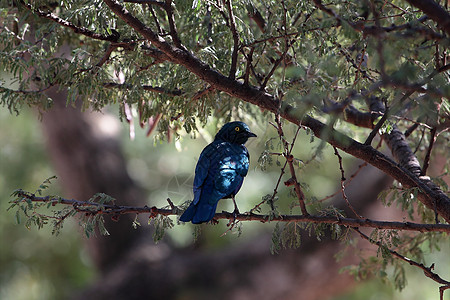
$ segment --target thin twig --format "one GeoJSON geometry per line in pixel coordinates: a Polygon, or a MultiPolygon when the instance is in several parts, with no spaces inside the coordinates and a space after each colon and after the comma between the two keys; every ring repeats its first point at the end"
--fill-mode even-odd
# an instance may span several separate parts
{"type": "MultiPolygon", "coordinates": [[[[355,62],[355,61],[348,52],[344,51],[344,49],[341,44],[331,40],[334,45],[339,49],[339,51],[344,57],[347,61],[347,62],[351,64],[353,68],[354,68],[365,78],[372,82],[376,81],[370,76],[366,70],[362,70],[361,67],[360,63],[355,62]]],[[[362,63],[362,62],[364,58],[362,55],[360,62],[362,63]]],[[[355,80],[356,82],[356,77],[355,80]]]]}
{"type": "Polygon", "coordinates": [[[309,215],[309,214],[306,208],[305,201],[305,197],[300,185],[297,179],[294,164],[293,166],[294,157],[291,153],[291,151],[300,127],[298,127],[297,131],[290,149],[289,150],[289,145],[285,138],[279,114],[275,114],[275,120],[277,124],[277,128],[280,139],[284,146],[284,154],[285,158],[290,170],[291,178],[287,181],[285,183],[286,186],[294,185],[294,190],[297,196],[301,210],[303,215],[309,215]]]}
{"type": "MultiPolygon", "coordinates": [[[[345,19],[334,11],[323,4],[321,0],[313,0],[316,7],[336,19],[338,25],[345,23],[347,24],[356,31],[364,34],[365,35],[379,35],[380,33],[404,30],[412,31],[425,36],[430,39],[434,39],[439,40],[445,38],[445,36],[437,33],[430,29],[425,27],[420,27],[414,26],[415,23],[424,21],[429,18],[426,15],[418,19],[405,24],[397,25],[393,24],[388,27],[384,27],[377,24],[374,26],[368,26],[364,24],[364,22],[359,21],[355,22],[345,19]]],[[[378,16],[377,10],[374,13],[374,20],[369,20],[376,23],[382,18],[378,16]]],[[[430,3],[424,4],[426,7],[430,3]]]]}
{"type": "Polygon", "coordinates": [[[358,83],[359,79],[359,73],[362,72],[361,68],[363,61],[364,63],[366,52],[366,45],[363,50],[359,55],[360,55],[359,63],[357,65],[357,69],[355,75],[354,83],[353,84],[353,88],[358,83]]]}
{"type": "Polygon", "coordinates": [[[152,5],[149,5],[149,9],[152,16],[154,20],[158,33],[159,34],[164,34],[164,30],[163,32],[161,25],[160,27],[159,21],[156,15],[152,5]]]}
{"type": "Polygon", "coordinates": [[[425,176],[428,168],[429,166],[429,162],[432,150],[434,143],[436,140],[436,134],[437,128],[435,127],[431,130],[431,134],[429,146],[427,152],[425,156],[421,173],[422,176],[425,176]]]}
{"type": "MultiPolygon", "coordinates": [[[[185,104],[185,107],[188,107],[192,103],[207,95],[211,93],[216,90],[212,86],[208,86],[207,88],[201,90],[194,94],[190,101],[185,104]]],[[[181,112],[176,115],[177,116],[172,116],[171,119],[171,121],[173,121],[177,120],[183,116],[185,115],[183,114],[185,113],[181,112]]]]}
{"type": "Polygon", "coordinates": [[[145,4],[155,5],[165,9],[166,3],[162,1],[150,0],[124,0],[124,2],[128,3],[145,4]]]}
{"type": "Polygon", "coordinates": [[[334,150],[334,154],[338,157],[339,167],[341,174],[341,178],[340,182],[342,195],[343,199],[345,200],[347,205],[350,209],[355,215],[356,217],[361,219],[362,217],[358,214],[354,208],[350,203],[348,198],[345,192],[345,182],[346,180],[343,166],[342,162],[342,158],[338,151],[336,147],[333,146],[334,150]]]}
{"type": "Polygon", "coordinates": [[[148,129],[146,135],[148,137],[151,135],[156,128],[162,116],[162,114],[160,113],[155,116],[150,117],[148,121],[148,129]]]}
{"type": "MultiPolygon", "coordinates": [[[[368,163],[366,162],[364,162],[360,164],[357,169],[344,184],[344,187],[347,187],[354,178],[356,178],[356,177],[362,169],[368,165],[368,163]]],[[[341,190],[337,190],[336,192],[323,198],[319,200],[316,201],[318,202],[322,202],[331,198],[335,196],[339,193],[341,192],[341,190]]],[[[375,149],[379,149],[381,147],[382,143],[383,140],[381,138],[377,146],[376,145],[375,149]]]]}
{"type": "Polygon", "coordinates": [[[72,30],[74,33],[81,34],[94,39],[115,42],[117,42],[120,36],[117,32],[107,36],[99,34],[89,30],[84,27],[79,27],[68,21],[61,18],[54,14],[50,12],[44,12],[39,9],[34,8],[31,4],[27,3],[26,4],[23,0],[19,0],[19,3],[38,16],[44,18],[51,20],[57,23],[62,26],[66,27],[72,30]]]}
{"type": "Polygon", "coordinates": [[[264,80],[260,87],[260,90],[264,90],[269,80],[272,76],[279,65],[284,59],[289,50],[292,45],[292,44],[297,40],[293,39],[286,48],[285,50],[276,61],[273,66],[272,68],[264,79],[264,80]]]}
{"type": "Polygon", "coordinates": [[[114,50],[121,46],[120,43],[110,43],[107,48],[104,54],[98,63],[94,66],[88,68],[82,69],[74,74],[74,76],[78,75],[81,73],[88,71],[90,71],[95,67],[99,68],[103,66],[109,59],[111,55],[114,50]]]}
{"type": "Polygon", "coordinates": [[[41,89],[35,90],[15,90],[3,87],[0,86],[0,93],[3,92],[7,92],[21,94],[39,94],[48,90],[54,86],[56,84],[50,83],[48,86],[41,89]]]}
{"type": "Polygon", "coordinates": [[[405,138],[407,138],[417,129],[419,125],[418,123],[414,123],[413,125],[408,128],[407,129],[404,133],[405,138]]]}
{"type": "Polygon", "coordinates": [[[238,33],[236,29],[235,19],[232,8],[230,0],[224,0],[224,5],[226,5],[228,11],[229,17],[229,25],[233,38],[233,48],[231,60],[230,72],[228,77],[234,80],[235,78],[237,68],[237,64],[239,47],[239,37],[238,33]]]}
{"type": "MultiPolygon", "coordinates": [[[[390,115],[390,117],[400,120],[408,121],[409,122],[413,122],[411,123],[418,125],[416,126],[421,126],[425,127],[429,129],[432,129],[433,127],[421,122],[412,120],[412,119],[402,116],[390,115]]],[[[416,129],[409,129],[412,130],[411,132],[415,130],[416,129]]],[[[410,135],[409,133],[408,137],[410,135]]],[[[406,137],[406,132],[405,135],[406,137]]]]}
{"type": "Polygon", "coordinates": [[[433,272],[434,264],[433,264],[429,267],[427,267],[421,263],[419,263],[415,261],[400,254],[396,251],[388,248],[379,241],[375,241],[365,234],[361,232],[358,228],[351,228],[355,231],[364,239],[380,247],[385,247],[393,256],[406,262],[413,266],[415,266],[419,268],[424,272],[425,276],[440,284],[442,284],[448,286],[450,285],[450,282],[443,279],[436,273],[433,272]]]}
{"type": "Polygon", "coordinates": [[[164,88],[147,85],[135,86],[129,84],[123,83],[123,84],[111,82],[109,83],[105,83],[103,86],[106,88],[110,88],[129,89],[140,88],[144,90],[158,93],[162,94],[166,94],[174,96],[181,96],[183,93],[183,91],[177,89],[173,90],[168,90],[164,88]]]}
{"type": "MultiPolygon", "coordinates": [[[[368,164],[369,163],[365,162],[361,164],[360,164],[355,172],[351,175],[349,179],[344,182],[344,188],[347,187],[350,183],[357,175],[362,169],[362,168],[367,166],[368,164]]],[[[335,196],[341,192],[341,189],[338,190],[332,194],[329,195],[321,199],[315,201],[319,202],[322,202],[331,198],[335,196]]]]}
{"type": "Polygon", "coordinates": [[[104,65],[109,59],[112,53],[118,46],[118,45],[113,43],[109,45],[99,62],[94,66],[99,67],[100,67],[104,65]]]}
{"type": "Polygon", "coordinates": [[[374,138],[380,129],[387,119],[389,114],[389,109],[387,105],[385,105],[385,111],[383,114],[382,118],[378,121],[376,125],[370,133],[365,142],[364,145],[371,145],[372,142],[374,138]]]}
{"type": "MultiPolygon", "coordinates": [[[[278,193],[278,189],[282,178],[285,173],[285,169],[287,165],[287,161],[285,161],[285,163],[283,167],[281,169],[279,177],[276,184],[272,195],[269,204],[271,206],[271,210],[274,211],[275,209],[273,202],[275,198],[277,193],[278,193]]],[[[267,201],[265,200],[263,200],[252,208],[249,212],[251,215],[256,210],[264,203],[267,201]]]]}
{"type": "Polygon", "coordinates": [[[248,85],[249,83],[249,77],[252,64],[253,56],[253,55],[255,48],[253,47],[251,47],[248,56],[246,56],[246,66],[244,78],[244,84],[248,85]]]}
{"type": "Polygon", "coordinates": [[[166,12],[169,25],[169,31],[175,46],[179,48],[184,48],[178,35],[178,34],[174,18],[172,3],[172,0],[166,0],[164,8],[166,12]]]}
{"type": "Polygon", "coordinates": [[[413,153],[415,154],[419,149],[425,135],[425,127],[422,131],[421,138],[420,138],[418,143],[413,153]]]}

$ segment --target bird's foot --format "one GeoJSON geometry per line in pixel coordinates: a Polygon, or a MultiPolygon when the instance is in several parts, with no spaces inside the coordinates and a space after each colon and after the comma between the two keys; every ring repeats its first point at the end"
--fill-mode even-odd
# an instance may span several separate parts
{"type": "Polygon", "coordinates": [[[230,222],[226,225],[231,228],[230,229],[230,230],[240,221],[236,219],[237,217],[240,213],[238,209],[236,207],[232,214],[232,216],[233,218],[228,221],[230,222]]]}
{"type": "Polygon", "coordinates": [[[210,220],[210,222],[212,225],[216,225],[220,223],[219,222],[217,219],[214,218],[210,220]]]}

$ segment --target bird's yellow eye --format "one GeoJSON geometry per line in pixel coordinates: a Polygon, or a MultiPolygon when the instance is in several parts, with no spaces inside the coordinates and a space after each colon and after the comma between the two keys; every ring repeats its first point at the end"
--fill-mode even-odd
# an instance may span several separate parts
{"type": "Polygon", "coordinates": [[[235,127],[235,131],[238,132],[240,131],[240,128],[239,127],[235,127]]]}

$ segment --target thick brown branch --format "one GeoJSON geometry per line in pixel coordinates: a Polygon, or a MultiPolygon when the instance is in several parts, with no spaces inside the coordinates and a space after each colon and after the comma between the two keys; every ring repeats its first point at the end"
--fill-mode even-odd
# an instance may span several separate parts
{"type": "Polygon", "coordinates": [[[402,132],[395,126],[390,133],[382,136],[388,145],[394,157],[399,164],[417,176],[420,176],[421,172],[420,164],[417,158],[409,146],[402,132]]]}
{"type": "MultiPolygon", "coordinates": [[[[436,194],[432,199],[423,194],[419,194],[419,200],[429,208],[437,212],[436,203],[443,200],[441,199],[449,199],[429,178],[430,177],[422,176],[424,171],[421,171],[420,163],[412,150],[407,143],[405,135],[395,126],[391,132],[387,133],[382,136],[386,142],[396,160],[400,165],[400,167],[407,169],[411,174],[410,176],[417,178],[432,191],[436,194]]],[[[351,109],[351,112],[347,109],[345,114],[346,120],[359,126],[367,127],[371,128],[372,120],[379,115],[384,113],[384,106],[380,99],[376,98],[370,98],[369,102],[371,113],[366,113],[360,112],[354,108],[351,109]]],[[[447,217],[444,216],[450,216],[450,207],[438,213],[448,221],[447,217]]],[[[405,182],[396,178],[400,183],[405,184],[405,182]]],[[[447,206],[446,200],[444,200],[444,206],[447,206]]]]}
{"type": "MultiPolygon", "coordinates": [[[[267,215],[249,213],[236,214],[227,212],[215,213],[215,219],[224,219],[244,221],[254,221],[267,222],[271,221],[292,222],[303,222],[333,224],[354,227],[363,227],[423,232],[450,232],[450,225],[446,224],[425,224],[406,222],[379,221],[368,219],[362,219],[342,218],[338,216],[289,215],[280,215],[270,219],[267,215]]],[[[30,201],[48,203],[54,206],[59,204],[72,206],[78,212],[85,214],[94,215],[101,214],[106,215],[129,214],[136,214],[149,213],[151,218],[157,215],[171,216],[179,215],[180,211],[177,207],[169,209],[145,206],[141,207],[112,205],[93,202],[87,202],[71,199],[67,199],[49,196],[41,197],[23,191],[19,191],[15,193],[17,197],[16,203],[30,201]]]]}

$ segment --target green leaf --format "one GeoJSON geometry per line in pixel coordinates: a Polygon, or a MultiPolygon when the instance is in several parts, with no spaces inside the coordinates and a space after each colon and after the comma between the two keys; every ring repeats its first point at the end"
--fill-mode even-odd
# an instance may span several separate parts
{"type": "Polygon", "coordinates": [[[153,225],[154,227],[153,239],[155,243],[157,243],[163,238],[165,234],[165,230],[171,228],[175,225],[174,224],[170,217],[161,215],[158,215],[154,217],[149,219],[149,224],[153,225]]]}

